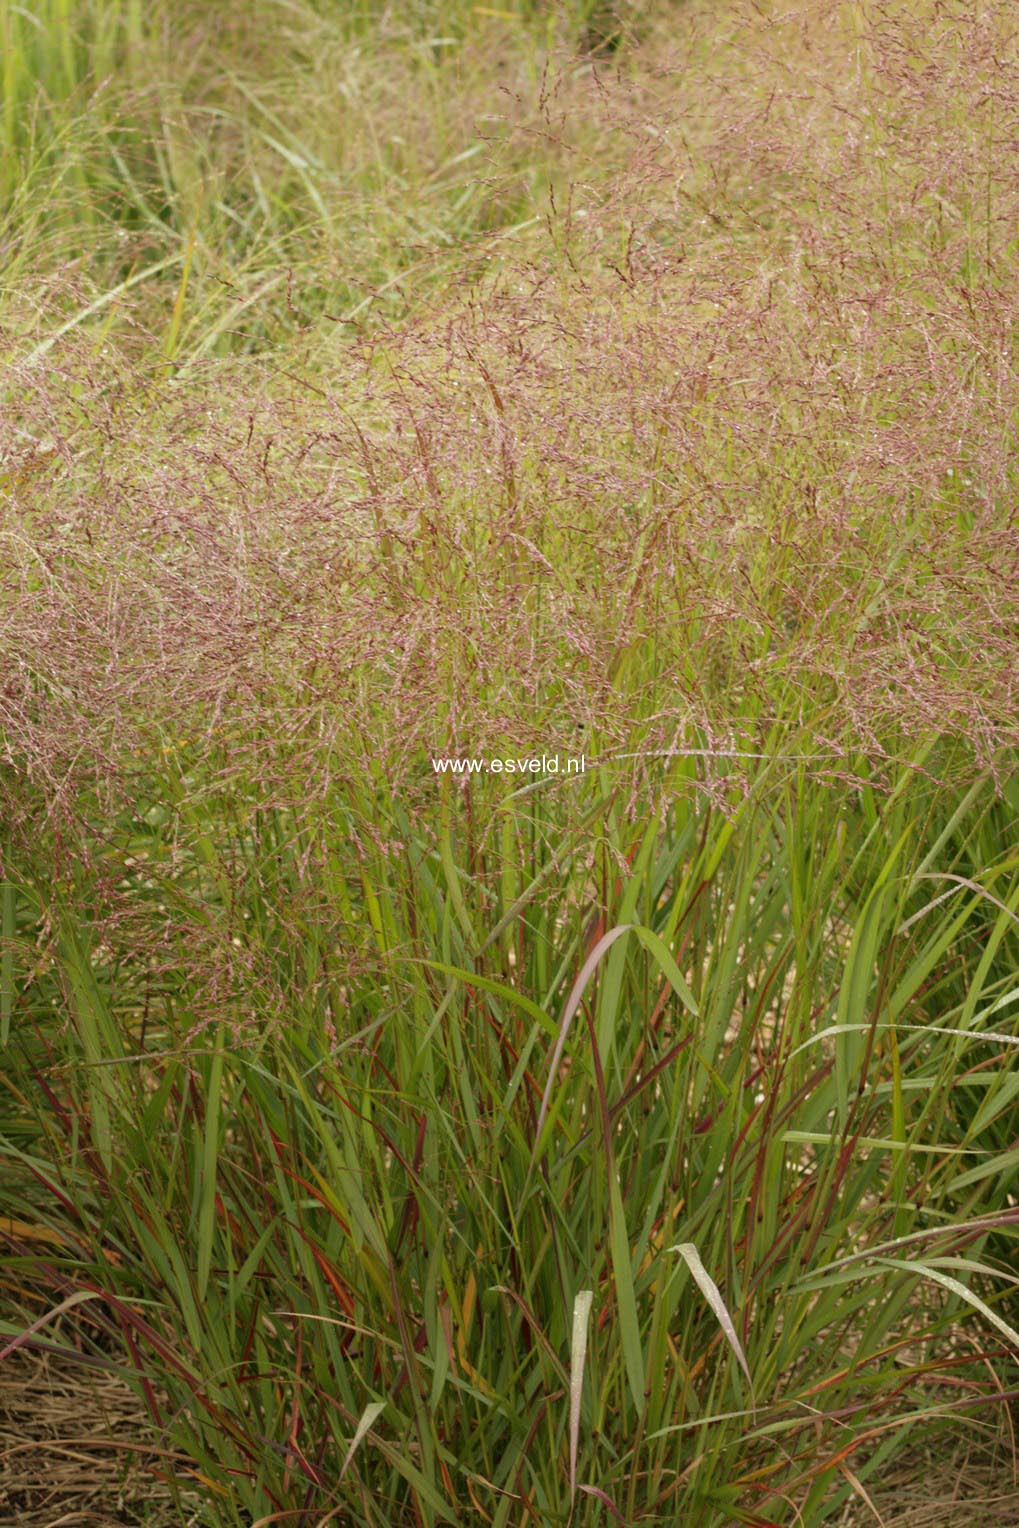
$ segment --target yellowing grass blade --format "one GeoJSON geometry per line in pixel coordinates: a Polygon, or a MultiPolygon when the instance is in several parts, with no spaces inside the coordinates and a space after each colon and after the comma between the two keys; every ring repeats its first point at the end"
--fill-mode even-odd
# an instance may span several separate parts
{"type": "Polygon", "coordinates": [[[572,1506],[576,1492],[576,1471],[583,1378],[587,1351],[588,1324],[593,1298],[593,1291],[585,1290],[577,1293],[574,1301],[571,1343],[570,1404],[569,1424],[570,1428],[570,1493],[572,1506]]]}
{"type": "Polygon", "coordinates": [[[369,1404],[363,1412],[341,1468],[339,1479],[343,1479],[350,1464],[356,1450],[381,1413],[385,1410],[386,1402],[375,1402],[369,1404]]]}
{"type": "Polygon", "coordinates": [[[670,1250],[679,1253],[684,1259],[695,1281],[698,1285],[715,1315],[746,1377],[753,1396],[753,1382],[747,1362],[732,1321],[718,1288],[705,1268],[695,1245],[690,1242],[673,1246],[670,1250]]]}
{"type": "Polygon", "coordinates": [[[945,1273],[940,1269],[918,1261],[875,1258],[873,1261],[891,1269],[907,1270],[927,1279],[938,1282],[979,1312],[1002,1333],[1013,1347],[1019,1352],[1019,1332],[1000,1316],[960,1281],[945,1273]]]}

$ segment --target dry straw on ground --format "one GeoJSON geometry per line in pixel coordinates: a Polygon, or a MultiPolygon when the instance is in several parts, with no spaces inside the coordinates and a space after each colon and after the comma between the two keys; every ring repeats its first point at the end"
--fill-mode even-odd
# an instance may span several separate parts
{"type": "Polygon", "coordinates": [[[4,1528],[143,1528],[177,1528],[188,1519],[177,1512],[167,1488],[152,1471],[159,1464],[147,1430],[144,1408],[128,1386],[115,1375],[73,1363],[59,1355],[19,1350],[0,1365],[0,1525],[4,1528]]]}
{"type": "MultiPolygon", "coordinates": [[[[144,1408],[123,1381],[49,1355],[21,1351],[0,1368],[0,1528],[174,1528],[201,1521],[197,1496],[184,1497],[195,1511],[181,1513],[152,1469],[159,1466],[149,1442],[144,1408]]],[[[1019,1480],[1004,1438],[995,1443],[960,1444],[946,1455],[913,1451],[896,1461],[893,1470],[847,1506],[835,1528],[977,1528],[1015,1528],[1019,1523],[1019,1480]]]]}

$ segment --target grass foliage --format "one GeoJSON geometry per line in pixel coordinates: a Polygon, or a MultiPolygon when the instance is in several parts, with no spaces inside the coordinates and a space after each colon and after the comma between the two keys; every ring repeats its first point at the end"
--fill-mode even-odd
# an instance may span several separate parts
{"type": "Polygon", "coordinates": [[[841,1522],[901,1460],[968,1443],[1015,1471],[1019,879],[1017,832],[1016,330],[1019,59],[1008,5],[605,6],[288,4],[217,8],[0,3],[4,49],[0,672],[1,1359],[48,1352],[127,1380],[147,1410],[146,1461],[179,1522],[241,1525],[808,1525],[841,1522]],[[578,775],[437,772],[436,757],[585,755],[578,775]]]}

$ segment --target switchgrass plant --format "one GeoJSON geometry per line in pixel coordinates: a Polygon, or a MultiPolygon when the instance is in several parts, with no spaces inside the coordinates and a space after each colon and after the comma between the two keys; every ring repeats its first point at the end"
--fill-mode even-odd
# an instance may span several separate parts
{"type": "Polygon", "coordinates": [[[5,274],[0,303],[6,327],[24,341],[38,341],[69,322],[86,327],[104,344],[150,347],[170,360],[276,346],[315,326],[329,332],[402,317],[438,288],[499,259],[503,248],[542,219],[549,183],[566,188],[568,155],[586,138],[594,151],[596,124],[577,114],[570,143],[549,132],[552,71],[582,76],[593,68],[584,40],[589,26],[608,39],[632,32],[632,5],[612,27],[585,3],[551,9],[514,3],[504,7],[271,3],[252,11],[220,6],[213,25],[202,6],[97,3],[72,7],[61,0],[28,8],[4,2],[0,14],[4,62],[0,192],[5,274]]]}
{"type": "Polygon", "coordinates": [[[105,64],[84,10],[71,75],[39,56],[39,137],[22,136],[5,236],[4,411],[0,421],[0,1348],[111,1368],[136,1388],[172,1511],[218,1525],[329,1522],[814,1524],[869,1510],[870,1487],[899,1461],[971,1440],[1014,1483],[1016,1120],[1015,161],[1008,146],[1019,91],[1010,9],[648,9],[610,55],[577,35],[588,14],[488,9],[275,9],[220,36],[183,13],[104,12],[105,64]],[[465,773],[442,760],[584,756],[583,773],[465,773]],[[412,263],[402,219],[433,198],[427,258],[406,310],[412,263]],[[169,72],[159,27],[194,26],[176,71],[138,79],[136,46],[169,72]]]}
{"type": "Polygon", "coordinates": [[[182,225],[170,285],[151,312],[119,283],[51,327],[40,296],[30,337],[10,340],[2,440],[12,599],[6,632],[33,655],[9,681],[10,729],[24,763],[62,779],[73,759],[108,790],[118,765],[219,736],[219,768],[252,780],[277,767],[291,795],[314,805],[326,780],[373,775],[384,789],[413,789],[434,754],[569,750],[582,724],[593,755],[670,749],[693,728],[711,748],[753,752],[771,732],[814,720],[800,751],[844,774],[858,750],[877,760],[939,735],[968,739],[983,769],[1015,741],[1015,294],[1016,177],[994,120],[1017,90],[1007,14],[876,17],[869,31],[839,8],[824,28],[813,13],[775,23],[727,12],[715,33],[697,10],[645,62],[607,83],[587,61],[557,87],[536,75],[533,128],[521,140],[575,168],[541,194],[538,222],[487,276],[470,239],[449,254],[461,277],[412,322],[310,326],[287,349],[215,362],[219,319],[192,306],[202,253],[182,225]],[[812,132],[802,133],[799,96],[810,101],[812,132]]]}
{"type": "Polygon", "coordinates": [[[661,779],[667,810],[631,810],[590,782],[586,839],[567,838],[550,792],[474,794],[474,846],[462,804],[436,802],[437,845],[406,833],[400,861],[370,851],[352,866],[327,828],[308,839],[278,810],[238,823],[227,855],[208,854],[195,821],[191,873],[161,871],[156,831],[129,899],[166,912],[158,969],[121,961],[117,925],[75,875],[39,905],[45,873],[14,886],[21,963],[36,932],[35,970],[17,985],[7,1144],[9,1283],[33,1320],[11,1340],[54,1339],[71,1315],[85,1359],[115,1355],[146,1395],[171,1487],[204,1486],[202,1521],[247,1523],[302,1510],[315,1522],[586,1521],[819,1522],[835,1518],[898,1448],[926,1430],[993,1438],[1014,1393],[1016,1156],[1002,1119],[1014,1111],[1014,962],[1019,899],[1012,791],[999,798],[985,779],[951,804],[906,768],[883,799],[767,767],[721,811],[697,789],[700,765],[678,761],[661,779]],[[362,918],[370,927],[379,969],[352,982],[341,943],[362,918]],[[208,1019],[207,973],[195,950],[215,942],[218,985],[208,1019]]]}

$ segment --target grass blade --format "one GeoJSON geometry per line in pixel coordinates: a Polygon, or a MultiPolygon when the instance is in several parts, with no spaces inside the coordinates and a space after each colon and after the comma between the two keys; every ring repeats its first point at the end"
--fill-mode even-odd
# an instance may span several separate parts
{"type": "Polygon", "coordinates": [[[570,1484],[571,1506],[575,1498],[576,1490],[576,1472],[582,1392],[588,1337],[588,1325],[593,1299],[593,1291],[585,1290],[577,1293],[574,1301],[571,1346],[569,1425],[570,1439],[570,1484]]]}
{"type": "Polygon", "coordinates": [[[202,1145],[197,1272],[199,1298],[204,1299],[208,1287],[214,1231],[217,1188],[217,1166],[219,1150],[219,1130],[224,1058],[223,1041],[220,1035],[211,1064],[206,1099],[205,1131],[202,1145]]]}
{"type": "Polygon", "coordinates": [[[358,1447],[378,1418],[385,1410],[387,1402],[373,1402],[366,1407],[360,1418],[356,1429],[344,1459],[340,1472],[340,1481],[345,1476],[358,1447]]]}
{"type": "Polygon", "coordinates": [[[934,1280],[977,1310],[1002,1334],[1019,1354],[1019,1332],[1001,1317],[963,1283],[937,1267],[911,1260],[896,1261],[876,1258],[875,1262],[894,1270],[908,1270],[926,1279],[934,1280]]]}
{"type": "Polygon", "coordinates": [[[0,1047],[6,1047],[10,1034],[11,1021],[15,1003],[14,944],[16,933],[16,890],[12,883],[5,881],[0,888],[0,903],[2,907],[0,918],[0,1047]]]}
{"type": "Polygon", "coordinates": [[[576,1013],[588,984],[603,955],[620,938],[629,931],[629,925],[621,925],[606,932],[598,941],[588,956],[570,991],[560,1020],[558,1036],[549,1069],[549,1076],[542,1099],[535,1131],[535,1143],[531,1157],[529,1176],[542,1150],[542,1134],[571,1022],[576,1013]]]}
{"type": "Polygon", "coordinates": [[[753,1402],[753,1382],[744,1352],[733,1323],[717,1286],[704,1266],[698,1248],[692,1243],[675,1244],[670,1250],[679,1253],[683,1258],[716,1317],[746,1377],[753,1402]]]}

